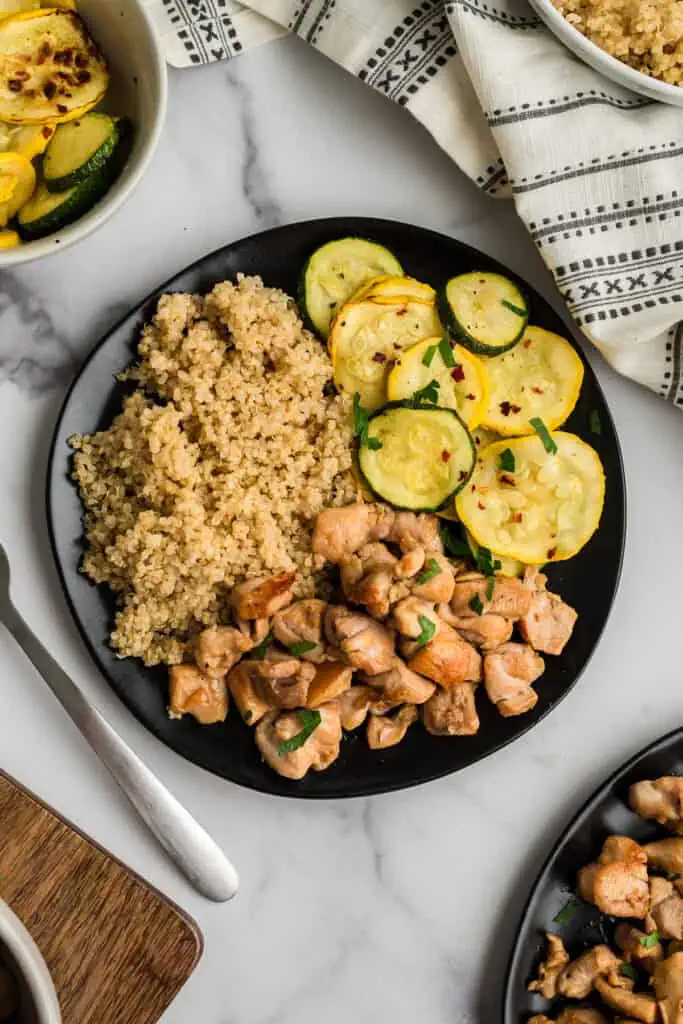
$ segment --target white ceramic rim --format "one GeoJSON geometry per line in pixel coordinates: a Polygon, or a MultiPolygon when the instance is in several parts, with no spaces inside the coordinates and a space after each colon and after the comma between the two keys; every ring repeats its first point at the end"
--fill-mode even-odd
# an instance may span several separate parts
{"type": "Polygon", "coordinates": [[[61,1024],[62,1020],[57,995],[49,972],[41,953],[30,934],[6,903],[0,901],[0,942],[6,946],[17,966],[22,979],[30,993],[35,1005],[38,1024],[61,1024]]]}
{"type": "Polygon", "coordinates": [[[150,40],[155,72],[159,83],[159,97],[151,127],[145,135],[143,144],[127,183],[109,200],[105,199],[101,211],[88,221],[77,221],[62,232],[37,241],[31,242],[10,250],[0,251],[0,270],[28,263],[62,251],[88,237],[114,215],[130,197],[145,173],[156,151],[165,122],[168,97],[168,73],[166,60],[158,34],[148,11],[141,0],[137,0],[136,5],[145,23],[150,40]]]}
{"type": "Polygon", "coordinates": [[[654,100],[677,106],[683,106],[683,87],[664,82],[636,70],[608,53],[585,36],[557,10],[551,0],[530,0],[531,5],[555,36],[587,64],[624,87],[654,100]]]}

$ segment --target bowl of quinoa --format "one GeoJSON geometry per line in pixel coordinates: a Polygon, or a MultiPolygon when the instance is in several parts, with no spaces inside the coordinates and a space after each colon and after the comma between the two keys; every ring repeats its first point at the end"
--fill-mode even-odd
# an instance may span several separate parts
{"type": "Polygon", "coordinates": [[[678,0],[530,0],[536,12],[558,39],[587,64],[622,86],[649,98],[683,107],[683,4],[678,0]]]}

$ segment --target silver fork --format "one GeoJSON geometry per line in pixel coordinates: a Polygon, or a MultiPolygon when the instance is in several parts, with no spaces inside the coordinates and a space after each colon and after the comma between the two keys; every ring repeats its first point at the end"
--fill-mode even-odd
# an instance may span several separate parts
{"type": "Polygon", "coordinates": [[[198,891],[215,902],[224,902],[236,895],[239,883],[236,870],[214,841],[112,728],[38,640],[12,603],[10,593],[10,565],[5,549],[0,542],[0,620],[19,644],[81,733],[104,764],[145,823],[178,867],[198,891]]]}

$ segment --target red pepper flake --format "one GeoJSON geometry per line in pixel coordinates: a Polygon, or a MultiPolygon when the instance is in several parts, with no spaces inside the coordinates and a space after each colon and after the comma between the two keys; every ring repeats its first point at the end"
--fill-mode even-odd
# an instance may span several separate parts
{"type": "Polygon", "coordinates": [[[53,133],[52,128],[46,125],[42,129],[41,133],[45,139],[49,139],[53,133]]]}
{"type": "Polygon", "coordinates": [[[478,509],[483,510],[487,509],[486,508],[486,507],[482,502],[478,502],[477,505],[478,509]]]}
{"type": "Polygon", "coordinates": [[[66,105],[62,104],[58,104],[57,109],[60,114],[65,114],[68,112],[68,108],[66,105]]]}
{"type": "Polygon", "coordinates": [[[518,413],[521,411],[521,407],[517,405],[506,400],[498,404],[501,412],[504,416],[508,416],[512,413],[518,413]]]}
{"type": "Polygon", "coordinates": [[[521,523],[523,518],[523,516],[521,512],[516,512],[512,517],[514,522],[517,523],[521,523]]]}
{"type": "Polygon", "coordinates": [[[516,486],[515,481],[512,477],[506,474],[501,474],[499,480],[504,484],[508,486],[512,486],[512,487],[516,486]]]}
{"type": "Polygon", "coordinates": [[[451,452],[447,450],[443,450],[441,454],[442,461],[447,464],[450,459],[452,454],[451,452]]]}
{"type": "Polygon", "coordinates": [[[386,362],[386,356],[384,353],[377,351],[373,356],[373,361],[380,364],[386,362]]]}
{"type": "Polygon", "coordinates": [[[557,547],[553,547],[547,550],[547,558],[550,559],[554,558],[557,552],[557,547]]]}
{"type": "Polygon", "coordinates": [[[407,315],[408,311],[407,307],[405,307],[397,311],[396,316],[403,316],[407,315]]]}
{"type": "Polygon", "coordinates": [[[531,340],[529,338],[522,343],[524,348],[528,349],[529,348],[531,344],[531,340]]]}
{"type": "Polygon", "coordinates": [[[16,79],[12,79],[7,82],[9,90],[16,93],[21,92],[22,88],[22,82],[16,79]]]}
{"type": "Polygon", "coordinates": [[[465,378],[465,374],[463,369],[461,365],[457,364],[451,373],[452,378],[457,382],[462,382],[465,378]]]}
{"type": "MultiPolygon", "coordinates": [[[[468,393],[466,396],[467,399],[473,401],[471,400],[475,400],[475,395],[472,393],[468,393]]],[[[479,443],[479,442],[480,441],[476,442],[479,443]]]]}
{"type": "Polygon", "coordinates": [[[532,386],[532,391],[534,394],[543,395],[544,391],[540,388],[535,386],[533,388],[532,386]]]}
{"type": "Polygon", "coordinates": [[[468,475],[466,470],[461,470],[459,473],[459,482],[466,480],[468,475]]]}

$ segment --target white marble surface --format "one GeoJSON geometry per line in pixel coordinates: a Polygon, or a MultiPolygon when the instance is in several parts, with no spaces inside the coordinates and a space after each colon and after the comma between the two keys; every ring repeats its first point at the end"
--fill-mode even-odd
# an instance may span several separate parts
{"type": "Polygon", "coordinates": [[[207,948],[194,976],[164,1017],[164,1024],[360,1024],[390,1020],[397,1024],[498,1024],[498,991],[519,909],[550,842],[592,787],[634,750],[680,723],[682,634],[677,594],[683,559],[680,537],[683,479],[680,469],[682,414],[617,376],[595,357],[622,439],[629,486],[629,530],[623,581],[607,632],[581,684],[550,717],[519,743],[461,774],[406,793],[333,804],[280,801],[241,790],[193,767],[160,745],[124,710],[91,665],[65,607],[49,552],[43,509],[47,447],[65,386],[100,334],[159,282],[201,254],[266,225],[310,217],[354,212],[401,218],[455,234],[508,261],[553,299],[553,286],[510,206],[480,196],[410,118],[295,41],[284,40],[230,64],[172,74],[168,129],[150,173],[124,211],[82,246],[11,274],[0,272],[0,537],[12,555],[15,600],[35,630],[125,737],[218,839],[241,869],[242,890],[235,903],[214,907],[190,891],[142,828],[8,636],[0,629],[0,764],[186,908],[203,928],[207,948]]]}

